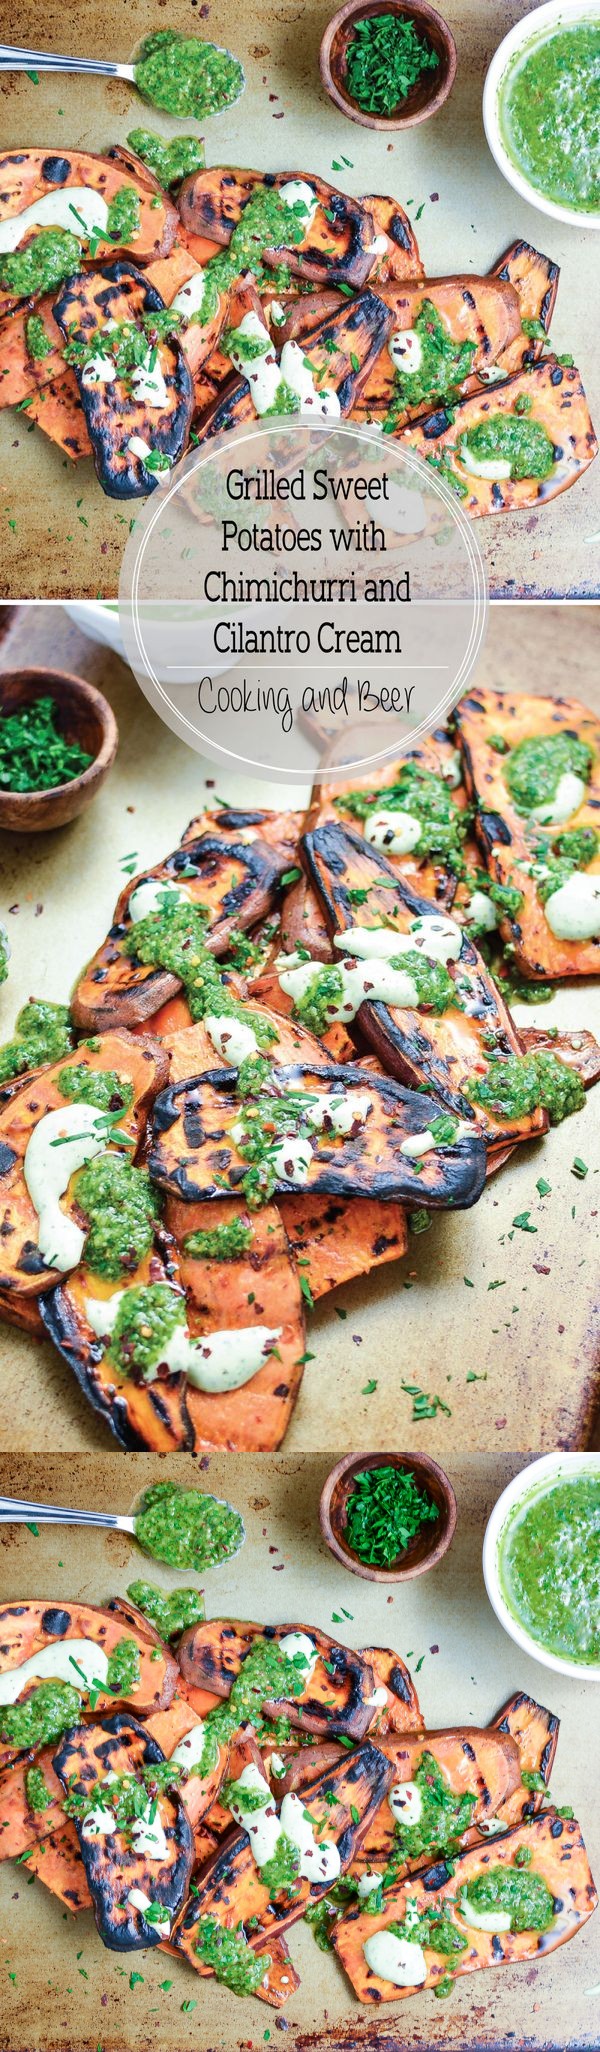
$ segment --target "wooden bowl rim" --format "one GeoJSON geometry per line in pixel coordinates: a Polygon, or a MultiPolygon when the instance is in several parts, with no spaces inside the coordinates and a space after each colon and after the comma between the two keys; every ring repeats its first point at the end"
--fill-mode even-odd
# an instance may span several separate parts
{"type": "Polygon", "coordinates": [[[326,24],[320,45],[319,64],[322,83],[330,99],[346,116],[359,124],[378,131],[395,130],[419,124],[438,111],[448,97],[454,85],[457,66],[457,50],[453,33],[445,19],[428,0],[397,0],[380,0],[381,10],[402,16],[411,15],[417,24],[432,25],[438,29],[447,55],[447,68],[445,77],[421,109],[408,114],[374,115],[360,108],[334,76],[331,63],[331,49],[336,33],[354,18],[360,19],[377,8],[377,0],[345,0],[326,24]]]}
{"type": "Polygon", "coordinates": [[[436,1565],[449,1549],[455,1534],[457,1519],[457,1506],[455,1493],[447,1473],[433,1457],[419,1450],[411,1451],[380,1451],[344,1455],[327,1476],[320,1495],[319,1516],[321,1532],[330,1551],[347,1569],[365,1579],[381,1583],[400,1582],[414,1578],[436,1565]],[[419,1468],[423,1482],[435,1482],[443,1498],[442,1527],[437,1539],[421,1560],[395,1567],[381,1568],[362,1562],[336,1530],[331,1515],[332,1500],[337,1484],[345,1478],[351,1479],[366,1468],[387,1465],[410,1469],[415,1473],[419,1468]]]}
{"type": "Polygon", "coordinates": [[[118,743],[118,728],[113,710],[103,693],[95,686],[77,674],[43,665],[34,665],[0,670],[0,701],[4,684],[21,680],[24,686],[32,685],[31,697],[23,702],[34,703],[39,696],[58,697],[52,686],[58,683],[71,691],[74,699],[86,703],[90,712],[96,714],[101,734],[100,746],[87,768],[76,776],[62,783],[31,792],[0,791],[0,824],[3,799],[22,810],[24,814],[42,801],[47,803],[56,797],[78,792],[107,771],[113,761],[118,743]]]}

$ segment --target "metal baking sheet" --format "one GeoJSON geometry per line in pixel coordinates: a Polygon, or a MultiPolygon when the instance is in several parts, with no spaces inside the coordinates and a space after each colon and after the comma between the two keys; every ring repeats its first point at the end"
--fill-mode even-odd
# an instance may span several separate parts
{"type": "MultiPolygon", "coordinates": [[[[205,124],[207,161],[316,172],[354,192],[390,192],[403,203],[415,223],[427,274],[486,270],[516,237],[528,238],[562,266],[553,338],[556,349],[571,352],[582,373],[596,425],[600,424],[600,361],[597,344],[600,298],[596,236],[549,219],[524,203],[499,174],[485,142],[481,113],[482,80],[494,50],[513,23],[527,12],[531,0],[447,0],[444,10],[458,45],[458,73],[451,99],[433,120],[390,139],[350,122],[333,107],[319,84],[318,45],[331,8],[317,0],[217,0],[190,13],[189,0],[169,0],[168,26],[186,31],[196,28],[237,53],[246,67],[247,87],[239,104],[205,124]],[[351,161],[341,174],[332,168],[343,156],[351,161]]],[[[117,589],[121,557],[135,503],[122,507],[102,495],[90,460],[72,466],[22,414],[10,410],[0,417],[0,457],[3,554],[0,595],[7,597],[113,596],[117,589]]],[[[600,588],[600,458],[577,485],[542,511],[478,521],[477,527],[494,597],[596,596],[600,588]]],[[[144,106],[126,83],[91,78],[7,73],[0,86],[1,147],[43,144],[104,150],[139,123],[172,133],[175,124],[144,106]]],[[[66,42],[75,54],[128,62],[138,41],[162,20],[154,0],[86,0],[67,18],[60,0],[48,0],[41,16],[37,0],[0,0],[0,39],[6,43],[63,50],[66,42]]]]}
{"type": "MultiPolygon", "coordinates": [[[[286,1443],[289,1449],[423,1444],[442,1458],[451,1448],[584,1446],[596,1404],[600,1350],[598,1233],[600,1086],[588,1096],[585,1109],[535,1145],[523,1147],[492,1181],[474,1211],[437,1218],[427,1233],[410,1236],[407,1257],[325,1298],[308,1320],[310,1361],[286,1443]],[[438,1393],[450,1409],[423,1423],[412,1423],[412,1402],[402,1383],[438,1393]],[[589,1166],[583,1181],[571,1172],[575,1155],[589,1166]],[[529,1210],[534,1231],[523,1231],[512,1222],[529,1210]],[[541,1200],[535,1184],[542,1174],[552,1193],[541,1200]]],[[[91,809],[68,829],[27,839],[0,834],[0,916],[8,926],[13,953],[9,981],[0,988],[0,1039],[8,1038],[18,1008],[32,993],[64,1002],[79,971],[107,929],[132,851],[141,869],[174,846],[189,819],[218,793],[236,803],[281,802],[276,787],[220,777],[206,789],[212,770],[159,724],[121,660],[83,635],[61,607],[23,607],[2,646],[0,665],[51,662],[82,673],[107,692],[117,715],[121,741],[114,769],[91,809]]],[[[594,608],[501,607],[495,608],[478,676],[485,684],[562,689],[598,706],[598,618],[594,608]]],[[[3,1326],[0,1331],[4,1401],[0,1409],[0,1447],[79,1449],[107,1445],[107,1431],[88,1406],[68,1370],[50,1346],[3,1326]]],[[[567,985],[548,1005],[519,1008],[521,1020],[600,1030],[600,985],[567,985]]]]}
{"type": "MultiPolygon", "coordinates": [[[[0,1866],[2,1993],[1,2052],[152,2052],[189,2052],[198,2047],[227,2052],[281,2043],[288,2052],[418,2052],[448,2047],[454,2052],[505,2052],[514,2045],[535,2052],[589,2052],[598,2045],[599,1913],[573,1941],[539,1964],[479,1973],[457,1984],[451,2000],[441,2003],[428,1993],[387,2006],[377,2021],[357,2003],[334,1958],[318,1950],[308,1927],[300,1925],[290,1932],[290,1951],[303,1983],[281,2016],[254,2001],[237,1999],[166,1954],[146,1952],[124,1960],[102,1948],[89,1913],[71,1921],[38,1881],[28,1887],[26,1866],[0,1866]],[[143,1979],[129,1987],[130,1968],[143,1979]]],[[[593,1871],[600,1877],[600,1792],[594,1767],[600,1735],[598,1686],[562,1679],[521,1655],[497,1623],[485,1595],[481,1569],[481,1538],[493,1501],[522,1462],[515,1456],[461,1456],[448,1463],[458,1502],[458,1530],[450,1553],[436,1569],[393,1593],[350,1575],[333,1560],[318,1535],[318,1499],[332,1457],[213,1457],[203,1465],[202,1485],[232,1501],[245,1517],[247,1539],[241,1555],[204,1577],[207,1614],[315,1624],[352,1645],[390,1644],[406,1659],[416,1679],[426,1724],[485,1723],[517,1688],[536,1696],[562,1718],[552,1791],[557,1804],[570,1803],[582,1825],[593,1871]]],[[[31,1596],[101,1602],[142,1573],[167,1586],[188,1579],[148,1562],[125,1535],[61,1527],[36,1537],[24,1526],[0,1531],[0,1587],[3,1600],[31,1596]]],[[[90,1453],[75,1462],[58,1457],[2,1458],[0,1491],[91,1509],[129,1511],[143,1488],[166,1473],[164,1460],[132,1454],[126,1461],[90,1453]]],[[[176,1476],[197,1485],[199,1464],[181,1456],[176,1476]]]]}

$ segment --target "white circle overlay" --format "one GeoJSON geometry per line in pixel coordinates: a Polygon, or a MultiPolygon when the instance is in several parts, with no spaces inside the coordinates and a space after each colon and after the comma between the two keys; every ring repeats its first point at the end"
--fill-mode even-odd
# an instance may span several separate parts
{"type": "Polygon", "coordinates": [[[119,590],[120,625],[128,661],[143,691],[168,727],[198,752],[231,770],[292,783],[375,769],[442,724],[465,690],[483,644],[487,620],[486,578],[481,550],[460,498],[435,466],[397,440],[365,425],[276,416],[243,424],[197,446],[140,507],[124,553],[119,590]]]}

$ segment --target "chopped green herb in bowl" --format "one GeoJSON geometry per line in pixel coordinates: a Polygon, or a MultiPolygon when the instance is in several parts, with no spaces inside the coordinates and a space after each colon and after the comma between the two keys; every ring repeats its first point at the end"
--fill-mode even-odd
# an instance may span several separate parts
{"type": "Polygon", "coordinates": [[[118,737],[112,709],[100,692],[81,678],[59,671],[26,668],[3,674],[0,689],[0,827],[20,831],[29,828],[36,831],[59,827],[76,817],[96,793],[115,757],[118,737]]]}
{"type": "Polygon", "coordinates": [[[371,1454],[344,1457],[329,1475],[322,1491],[320,1510],[321,1530],[333,1554],[351,1571],[369,1579],[386,1581],[417,1575],[439,1560],[450,1544],[456,1524],[456,1504],[451,1484],[439,1465],[427,1455],[417,1453],[413,1455],[371,1454]]]}
{"type": "Polygon", "coordinates": [[[396,127],[416,124],[438,109],[451,91],[456,69],[456,50],[451,32],[436,10],[418,0],[412,6],[405,0],[382,0],[381,9],[368,12],[364,5],[342,6],[327,26],[322,40],[320,62],[323,82],[333,102],[355,121],[374,128],[396,127]]]}

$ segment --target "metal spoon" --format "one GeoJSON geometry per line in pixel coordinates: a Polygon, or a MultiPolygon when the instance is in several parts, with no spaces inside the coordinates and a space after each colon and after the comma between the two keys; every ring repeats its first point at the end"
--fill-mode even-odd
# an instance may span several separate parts
{"type": "Polygon", "coordinates": [[[113,1530],[122,1530],[135,1536],[135,1521],[133,1517],[91,1512],[0,1496],[0,1524],[16,1522],[97,1526],[113,1530]]]}
{"type": "Polygon", "coordinates": [[[135,70],[133,65],[125,65],[112,62],[25,49],[18,47],[0,45],[0,70],[14,70],[84,73],[125,79],[135,85],[135,70]]]}

